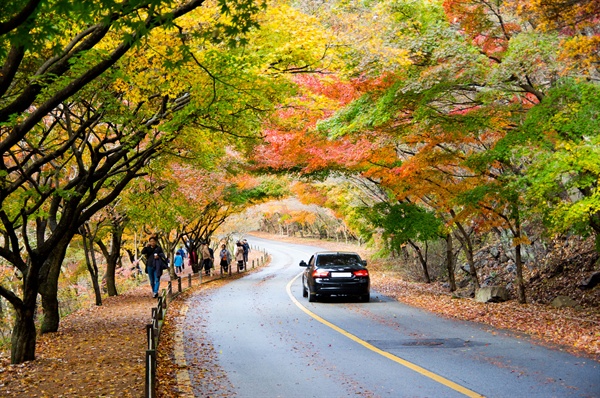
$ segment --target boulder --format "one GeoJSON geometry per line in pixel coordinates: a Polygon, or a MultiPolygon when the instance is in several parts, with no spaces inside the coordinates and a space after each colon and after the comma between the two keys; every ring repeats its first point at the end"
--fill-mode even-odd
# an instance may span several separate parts
{"type": "Polygon", "coordinates": [[[573,307],[577,307],[578,303],[574,300],[567,296],[558,296],[551,302],[551,306],[555,307],[556,308],[573,307]]]}
{"type": "Polygon", "coordinates": [[[477,302],[492,303],[503,302],[509,299],[508,291],[505,287],[495,286],[488,286],[479,288],[475,295],[475,299],[477,302]]]}
{"type": "Polygon", "coordinates": [[[458,288],[461,289],[466,288],[470,283],[470,279],[466,278],[461,280],[457,283],[458,288]]]}
{"type": "Polygon", "coordinates": [[[490,249],[490,253],[493,258],[498,259],[500,253],[498,248],[494,246],[493,245],[490,249]]]}
{"type": "Polygon", "coordinates": [[[600,272],[596,272],[591,275],[588,279],[582,282],[583,283],[579,285],[579,288],[585,290],[587,289],[591,289],[600,284],[600,272]]]}

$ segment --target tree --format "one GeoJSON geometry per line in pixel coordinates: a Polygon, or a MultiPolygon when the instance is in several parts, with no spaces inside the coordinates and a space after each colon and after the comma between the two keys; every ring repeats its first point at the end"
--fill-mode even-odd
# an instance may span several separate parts
{"type": "Polygon", "coordinates": [[[528,205],[541,214],[546,225],[551,233],[564,233],[570,231],[585,235],[593,233],[599,243],[600,229],[600,203],[598,199],[598,178],[600,171],[598,147],[600,126],[598,115],[600,107],[600,89],[597,84],[573,81],[563,81],[549,92],[543,103],[531,110],[528,114],[520,134],[513,139],[516,143],[514,152],[523,157],[525,152],[532,157],[526,164],[527,168],[520,182],[525,190],[528,205]]]}
{"type": "MultiPolygon", "coordinates": [[[[114,199],[171,137],[162,133],[171,129],[163,125],[163,131],[153,128],[182,105],[181,99],[171,100],[168,95],[151,96],[135,108],[122,101],[123,97],[108,88],[119,72],[113,66],[157,26],[166,25],[202,5],[202,0],[191,0],[171,9],[160,1],[131,1],[124,4],[109,2],[72,5],[59,0],[50,2],[12,2],[2,10],[8,19],[1,24],[0,61],[2,73],[0,77],[0,125],[2,161],[0,172],[4,182],[0,191],[2,232],[5,244],[0,254],[23,274],[22,297],[0,285],[0,293],[15,309],[17,319],[12,337],[11,362],[18,363],[35,358],[35,334],[34,317],[38,290],[42,295],[46,321],[51,325],[44,330],[55,330],[58,324],[56,288],[60,264],[72,236],[84,222],[114,199]],[[34,232],[29,235],[30,222],[36,221],[34,232]],[[105,121],[108,114],[114,117],[112,122],[105,121]],[[36,237],[36,243],[29,241],[29,236],[36,237]]],[[[255,24],[250,14],[257,10],[252,3],[243,1],[231,4],[221,2],[222,10],[245,13],[243,18],[233,18],[229,32],[242,32],[255,24]]]]}
{"type": "Polygon", "coordinates": [[[97,238],[95,242],[101,250],[106,262],[106,272],[103,278],[106,284],[107,292],[109,296],[114,296],[118,295],[118,290],[116,285],[115,276],[116,270],[121,264],[121,254],[123,238],[128,219],[127,214],[120,214],[118,207],[118,201],[106,207],[104,210],[107,214],[108,234],[111,240],[107,246],[102,238],[97,238]]]}
{"type": "Polygon", "coordinates": [[[86,264],[91,280],[95,295],[96,305],[98,306],[102,305],[102,298],[99,281],[98,282],[99,273],[94,246],[94,243],[97,237],[98,230],[101,226],[101,222],[97,223],[93,231],[88,221],[86,222],[80,227],[79,232],[82,238],[83,245],[85,256],[86,264]]]}
{"type": "Polygon", "coordinates": [[[440,238],[442,224],[435,214],[411,203],[394,203],[383,202],[377,204],[370,208],[366,209],[367,217],[372,224],[374,230],[381,229],[382,237],[391,248],[399,248],[407,243],[414,249],[418,256],[423,272],[423,277],[426,283],[430,283],[431,279],[428,269],[426,257],[417,243],[440,238]]]}

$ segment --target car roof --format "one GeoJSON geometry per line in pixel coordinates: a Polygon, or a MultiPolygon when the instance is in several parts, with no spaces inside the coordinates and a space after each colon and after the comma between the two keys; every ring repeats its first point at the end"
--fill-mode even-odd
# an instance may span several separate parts
{"type": "Polygon", "coordinates": [[[354,255],[358,255],[358,253],[349,251],[320,251],[313,254],[316,255],[324,255],[322,254],[331,255],[339,254],[354,255]]]}

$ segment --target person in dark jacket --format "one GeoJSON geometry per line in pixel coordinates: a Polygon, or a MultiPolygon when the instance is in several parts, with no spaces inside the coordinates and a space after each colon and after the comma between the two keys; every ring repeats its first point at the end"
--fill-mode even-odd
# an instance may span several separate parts
{"type": "Polygon", "coordinates": [[[142,250],[141,254],[145,256],[146,260],[146,272],[148,275],[154,298],[158,297],[158,292],[160,285],[160,280],[163,269],[163,264],[168,264],[162,248],[158,244],[156,236],[150,237],[147,245],[142,250]]]}
{"type": "Polygon", "coordinates": [[[221,244],[221,250],[219,254],[220,261],[220,265],[222,268],[222,272],[223,272],[227,273],[229,269],[229,266],[232,260],[232,256],[229,250],[227,249],[225,244],[221,244]]]}
{"type": "Polygon", "coordinates": [[[245,238],[240,242],[242,243],[244,260],[244,267],[247,267],[248,259],[249,258],[250,246],[245,238]]]}

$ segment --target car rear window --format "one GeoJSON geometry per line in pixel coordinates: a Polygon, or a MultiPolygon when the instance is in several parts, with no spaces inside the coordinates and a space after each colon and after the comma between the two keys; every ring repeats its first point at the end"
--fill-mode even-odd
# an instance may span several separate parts
{"type": "Polygon", "coordinates": [[[338,266],[350,265],[360,263],[360,256],[353,254],[325,254],[323,255],[319,255],[317,261],[317,266],[331,266],[340,265],[338,266]]]}

